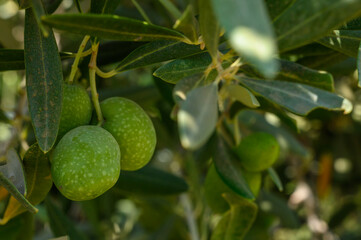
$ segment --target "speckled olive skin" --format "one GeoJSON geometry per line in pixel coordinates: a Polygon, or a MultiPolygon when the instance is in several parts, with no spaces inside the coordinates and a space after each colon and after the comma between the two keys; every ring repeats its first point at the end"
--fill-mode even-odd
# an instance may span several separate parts
{"type": "Polygon", "coordinates": [[[154,152],[156,144],[156,134],[151,120],[141,107],[131,100],[119,97],[113,97],[105,100],[100,104],[103,115],[105,119],[105,122],[102,127],[110,132],[118,142],[122,156],[121,161],[122,170],[134,171],[143,167],[149,162],[154,152]]]}
{"type": "Polygon", "coordinates": [[[74,85],[64,84],[63,91],[63,102],[58,135],[58,141],[69,131],[79,126],[86,125],[90,122],[92,115],[92,105],[88,94],[84,88],[78,85],[74,85]]]}
{"type": "Polygon", "coordinates": [[[80,126],[68,132],[59,142],[51,156],[51,171],[53,180],[56,186],[63,195],[69,199],[75,201],[80,201],[89,200],[97,197],[112,187],[116,182],[120,173],[120,152],[118,144],[114,138],[110,133],[98,126],[80,126]]]}

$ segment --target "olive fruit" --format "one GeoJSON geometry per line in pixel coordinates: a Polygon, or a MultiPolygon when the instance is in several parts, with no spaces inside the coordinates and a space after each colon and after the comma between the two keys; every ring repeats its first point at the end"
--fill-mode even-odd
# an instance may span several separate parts
{"type": "Polygon", "coordinates": [[[156,144],[156,134],[152,123],[149,117],[139,105],[132,101],[121,97],[113,97],[105,100],[100,104],[105,121],[102,127],[111,133],[118,143],[122,154],[121,163],[122,169],[125,170],[132,171],[140,169],[148,163],[153,155],[156,144]]]}
{"type": "Polygon", "coordinates": [[[66,133],[54,150],[51,156],[51,171],[53,180],[56,186],[62,194],[70,200],[79,201],[90,200],[102,194],[113,186],[118,179],[120,172],[120,152],[118,144],[114,138],[110,133],[98,126],[80,126],[66,133]]]}
{"type": "MultiPolygon", "coordinates": [[[[205,197],[208,204],[214,213],[223,213],[229,209],[229,205],[225,199],[222,196],[223,193],[227,193],[236,194],[234,191],[225,184],[217,172],[213,164],[209,169],[206,177],[204,185],[205,193],[205,197]]],[[[261,185],[261,173],[255,173],[249,172],[242,170],[242,174],[248,185],[253,194],[256,196],[258,195],[261,185]]]]}
{"type": "Polygon", "coordinates": [[[88,94],[84,88],[78,85],[74,85],[64,84],[63,89],[63,102],[59,128],[58,135],[59,141],[63,135],[72,129],[76,128],[76,127],[89,124],[92,114],[92,105],[88,94]]]}
{"type": "Polygon", "coordinates": [[[278,143],[274,136],[270,134],[263,132],[256,132],[242,139],[242,140],[235,150],[239,158],[242,165],[245,169],[249,171],[256,172],[262,171],[272,166],[277,159],[279,155],[280,148],[278,143]]]}

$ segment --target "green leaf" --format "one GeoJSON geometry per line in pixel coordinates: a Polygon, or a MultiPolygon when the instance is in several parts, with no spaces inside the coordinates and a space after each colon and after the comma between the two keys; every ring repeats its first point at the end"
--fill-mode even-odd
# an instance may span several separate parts
{"type": "Polygon", "coordinates": [[[352,57],[356,57],[357,55],[358,48],[360,44],[361,38],[361,30],[334,30],[325,37],[318,40],[316,41],[323,45],[332,49],[340,52],[352,57]]]}
{"type": "Polygon", "coordinates": [[[34,224],[33,223],[33,214],[27,212],[23,214],[8,222],[6,225],[0,226],[0,233],[1,239],[12,240],[29,240],[33,239],[34,224]]]}
{"type": "Polygon", "coordinates": [[[61,237],[65,235],[68,235],[70,239],[84,240],[87,239],[85,235],[76,228],[74,222],[73,222],[64,214],[65,213],[51,201],[50,198],[45,198],[45,202],[47,213],[49,219],[50,227],[55,237],[61,237]]]}
{"type": "Polygon", "coordinates": [[[357,62],[358,78],[358,87],[361,87],[361,42],[358,49],[357,62]]]}
{"type": "Polygon", "coordinates": [[[283,12],[295,2],[297,1],[295,0],[266,0],[267,9],[271,19],[274,20],[278,18],[283,12]]]}
{"type": "Polygon", "coordinates": [[[215,145],[213,148],[213,159],[214,165],[219,175],[224,182],[229,187],[236,193],[241,196],[245,198],[253,200],[255,198],[240,170],[236,167],[235,163],[239,162],[221,137],[218,137],[215,141],[215,145]]]}
{"type": "Polygon", "coordinates": [[[7,151],[6,158],[7,160],[5,165],[0,166],[0,172],[2,172],[4,176],[10,180],[15,186],[18,190],[23,196],[26,192],[26,183],[23,168],[22,162],[19,157],[15,150],[15,149],[12,148],[7,151]]]}
{"type": "Polygon", "coordinates": [[[49,33],[49,28],[44,27],[41,21],[41,17],[46,15],[43,4],[42,0],[31,0],[32,4],[32,7],[35,18],[39,28],[44,36],[44,37],[48,37],[49,33]]]}
{"type": "Polygon", "coordinates": [[[305,67],[299,64],[290,61],[284,60],[279,60],[280,64],[280,69],[278,74],[276,78],[278,80],[284,80],[286,81],[302,83],[328,91],[334,91],[333,76],[325,71],[320,71],[305,67]]]}
{"type": "Polygon", "coordinates": [[[238,79],[243,85],[267,99],[279,105],[296,114],[305,116],[313,110],[318,108],[322,108],[330,110],[342,111],[346,114],[352,110],[352,105],[350,101],[333,93],[316,88],[303,84],[289,82],[260,80],[244,77],[239,77],[238,79]]]}
{"type": "Polygon", "coordinates": [[[277,53],[277,48],[272,27],[263,0],[245,0],[241,1],[227,0],[212,0],[214,10],[221,24],[225,29],[231,45],[238,53],[242,57],[260,71],[265,77],[273,77],[277,70],[278,66],[274,58],[277,53]]]}
{"type": "Polygon", "coordinates": [[[298,58],[310,56],[315,56],[326,55],[334,53],[335,52],[331,49],[320,44],[316,43],[312,43],[286,52],[285,51],[284,55],[292,56],[296,56],[298,58]]]}
{"type": "Polygon", "coordinates": [[[160,41],[154,41],[139,47],[136,49],[120,62],[116,69],[118,71],[123,71],[136,68],[147,66],[153,64],[178,58],[186,57],[192,55],[203,52],[199,46],[186,44],[182,42],[165,40],[160,41]]]}
{"type": "Polygon", "coordinates": [[[56,139],[58,130],[62,105],[62,88],[63,80],[62,67],[55,39],[51,31],[46,39],[42,34],[38,26],[34,15],[31,9],[26,9],[24,41],[27,94],[29,102],[29,109],[36,137],[40,147],[44,152],[48,152],[54,144],[56,139]]]}
{"type": "Polygon", "coordinates": [[[136,171],[122,171],[116,184],[114,190],[119,191],[126,194],[133,195],[167,195],[178,194],[184,192],[188,190],[188,186],[186,182],[181,178],[172,174],[156,168],[148,166],[136,171]]]}
{"type": "Polygon", "coordinates": [[[361,14],[361,1],[357,0],[350,0],[346,1],[342,0],[318,0],[317,3],[313,0],[298,0],[283,12],[283,14],[276,19],[274,23],[274,27],[276,32],[279,48],[281,52],[299,47],[318,39],[324,36],[341,24],[356,17],[361,14]]]}
{"type": "Polygon", "coordinates": [[[225,85],[221,90],[221,94],[231,97],[231,98],[240,102],[248,107],[252,108],[256,108],[260,106],[260,105],[257,99],[248,89],[236,84],[225,85]]]}
{"type": "Polygon", "coordinates": [[[200,85],[200,86],[204,85],[204,78],[203,74],[195,74],[188,77],[184,78],[177,82],[173,89],[173,97],[174,101],[179,103],[185,100],[188,92],[200,85]]]}
{"type": "Polygon", "coordinates": [[[218,93],[218,89],[217,84],[213,83],[206,86],[202,86],[194,89],[188,92],[184,101],[180,102],[180,108],[177,115],[178,119],[178,127],[182,146],[187,149],[195,150],[202,146],[212,134],[215,129],[218,118],[218,109],[217,105],[218,93]]]}
{"type": "Polygon", "coordinates": [[[19,9],[25,9],[30,7],[31,5],[31,0],[17,0],[17,1],[19,5],[19,9]]]}
{"type": "MultiPolygon", "coordinates": [[[[15,70],[21,70],[25,69],[24,56],[24,50],[16,49],[0,49],[0,72],[2,71],[15,70]]],[[[64,53],[60,53],[61,59],[63,60],[68,59],[72,57],[72,53],[66,53],[62,52],[64,53]]]]}
{"type": "Polygon", "coordinates": [[[220,31],[220,26],[216,18],[211,1],[212,0],[200,0],[199,3],[198,7],[199,11],[199,26],[202,37],[206,47],[207,47],[209,53],[214,61],[217,59],[218,55],[217,56],[220,31]]]}
{"type": "Polygon", "coordinates": [[[174,19],[178,19],[180,18],[182,14],[181,13],[177,8],[172,2],[173,1],[167,0],[159,0],[159,1],[170,14],[174,19]]]}
{"type": "Polygon", "coordinates": [[[120,0],[92,0],[91,3],[91,7],[90,11],[91,13],[104,14],[112,14],[115,10],[119,4],[120,0]]]}
{"type": "Polygon", "coordinates": [[[167,82],[174,84],[180,80],[184,78],[195,74],[200,73],[207,69],[208,66],[212,63],[212,59],[209,54],[206,52],[198,54],[185,58],[177,59],[162,66],[156,70],[153,74],[154,76],[158,77],[167,82]]]}
{"type": "MultiPolygon", "coordinates": [[[[29,148],[24,157],[23,162],[26,182],[27,186],[27,190],[26,197],[31,204],[36,205],[43,201],[50,190],[52,186],[52,182],[50,170],[50,166],[48,158],[41,150],[36,143],[29,148]]],[[[26,210],[15,198],[11,197],[10,199],[2,220],[0,221],[3,223],[26,211],[26,210]]]]}
{"type": "Polygon", "coordinates": [[[300,220],[296,214],[293,210],[291,210],[286,201],[282,198],[270,192],[266,192],[262,191],[259,196],[258,204],[263,211],[266,212],[270,213],[279,217],[281,224],[282,227],[287,228],[297,229],[301,226],[300,220]],[[266,207],[261,207],[264,206],[266,207]]]}
{"type": "Polygon", "coordinates": [[[223,196],[226,199],[230,206],[230,210],[225,213],[217,225],[211,237],[211,240],[242,240],[253,224],[257,216],[258,208],[256,204],[248,200],[233,194],[224,193],[223,196]]]}
{"type": "Polygon", "coordinates": [[[42,21],[49,26],[72,33],[85,35],[89,35],[105,39],[110,39],[122,41],[143,41],[166,40],[172,40],[188,42],[190,41],[182,34],[176,31],[170,29],[145,22],[115,15],[85,14],[59,14],[42,17],[42,21]]]}
{"type": "Polygon", "coordinates": [[[275,184],[277,187],[279,191],[283,191],[283,186],[282,182],[279,177],[276,171],[272,168],[268,168],[267,171],[272,180],[275,184]]]}
{"type": "Polygon", "coordinates": [[[185,36],[189,38],[191,42],[196,44],[198,41],[198,36],[196,26],[197,22],[194,16],[194,10],[192,4],[189,4],[182,15],[175,23],[173,27],[175,29],[183,33],[185,36]]]}

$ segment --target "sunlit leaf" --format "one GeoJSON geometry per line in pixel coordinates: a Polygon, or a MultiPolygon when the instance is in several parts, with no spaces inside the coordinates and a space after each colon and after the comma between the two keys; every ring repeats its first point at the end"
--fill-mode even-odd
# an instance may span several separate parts
{"type": "Polygon", "coordinates": [[[277,104],[296,114],[302,115],[306,115],[315,109],[320,108],[339,111],[344,111],[344,113],[349,113],[352,109],[352,105],[350,101],[336,94],[303,84],[279,81],[271,81],[255,79],[243,77],[239,77],[238,80],[244,85],[256,93],[261,95],[268,100],[277,104]]]}
{"type": "Polygon", "coordinates": [[[246,199],[240,197],[236,195],[226,193],[222,196],[226,199],[230,206],[230,210],[223,214],[222,219],[218,223],[211,236],[211,240],[242,240],[251,227],[257,215],[258,208],[256,204],[246,199]]]}
{"type": "Polygon", "coordinates": [[[252,108],[256,108],[260,106],[260,104],[257,99],[248,89],[243,87],[239,85],[233,84],[229,84],[231,85],[227,85],[221,89],[221,94],[231,97],[231,98],[240,102],[248,107],[252,108]]]}
{"type": "Polygon", "coordinates": [[[188,92],[184,101],[180,102],[180,108],[178,114],[178,127],[180,135],[181,142],[183,147],[187,149],[196,149],[202,146],[206,142],[213,132],[216,126],[218,118],[218,109],[217,105],[218,93],[218,88],[216,84],[209,84],[209,85],[196,88],[188,92]]]}
{"type": "Polygon", "coordinates": [[[221,24],[225,29],[231,45],[240,55],[242,57],[256,67],[261,73],[267,77],[273,77],[277,70],[278,66],[274,58],[277,53],[277,47],[275,42],[273,29],[263,0],[245,0],[241,1],[225,0],[212,0],[214,10],[221,24]]]}
{"type": "Polygon", "coordinates": [[[357,0],[320,0],[316,1],[312,0],[298,0],[283,12],[274,22],[274,27],[276,32],[279,48],[281,52],[299,47],[306,44],[323,37],[342,23],[354,18],[361,14],[361,1],[357,0]]]}
{"type": "Polygon", "coordinates": [[[352,57],[356,57],[357,55],[358,48],[360,44],[361,38],[361,30],[335,30],[331,32],[327,35],[327,36],[316,41],[325,46],[345,54],[352,57]]]}

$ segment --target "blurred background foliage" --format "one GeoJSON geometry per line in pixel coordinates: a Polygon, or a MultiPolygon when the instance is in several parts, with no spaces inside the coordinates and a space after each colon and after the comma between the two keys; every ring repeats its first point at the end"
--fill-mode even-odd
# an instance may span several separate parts
{"type": "MultiPolygon", "coordinates": [[[[237,116],[240,121],[240,129],[245,134],[251,131],[266,131],[276,136],[282,146],[281,156],[274,167],[284,185],[284,192],[279,192],[267,173],[263,175],[263,183],[261,193],[257,200],[259,211],[255,222],[245,239],[275,239],[279,240],[334,239],[354,240],[361,239],[361,92],[357,85],[356,59],[344,55],[336,61],[332,59],[325,63],[320,63],[308,56],[300,57],[298,61],[315,69],[328,71],[334,76],[336,92],[350,100],[354,106],[352,113],[347,115],[341,113],[316,110],[306,117],[301,117],[291,114],[287,115],[298,128],[292,127],[292,123],[286,124],[275,114],[260,110],[243,110],[237,116]]],[[[31,239],[32,233],[37,240],[53,238],[68,235],[73,239],[119,239],[136,240],[189,239],[191,234],[198,234],[202,240],[209,239],[211,230],[219,220],[219,216],[213,215],[205,203],[202,185],[209,165],[210,149],[207,145],[194,152],[186,151],[180,145],[176,122],[171,119],[172,108],[174,104],[172,93],[173,86],[151,75],[161,64],[150,67],[127,71],[108,79],[98,79],[99,98],[104,99],[113,96],[122,96],[132,99],[141,105],[151,117],[156,129],[158,141],[156,151],[150,165],[182,177],[188,182],[189,190],[181,195],[164,196],[151,184],[147,192],[134,190],[126,191],[128,181],[126,177],[107,193],[96,199],[84,202],[72,202],[64,198],[54,187],[44,203],[38,205],[39,213],[35,215],[25,213],[13,219],[5,225],[0,226],[0,239],[31,239]],[[192,223],[198,229],[197,233],[189,230],[192,223]]],[[[0,157],[4,158],[4,150],[19,138],[21,143],[19,147],[21,157],[35,140],[26,106],[25,79],[23,71],[0,71],[0,157]]],[[[6,48],[23,49],[23,37],[24,11],[18,11],[17,2],[10,0],[0,0],[0,46],[6,48]]],[[[110,70],[132,50],[145,43],[101,41],[98,63],[104,70],[110,70]]],[[[145,0],[139,2],[155,24],[172,27],[174,21],[159,1],[145,0]]],[[[60,52],[76,52],[83,36],[55,32],[60,52]]],[[[123,0],[114,13],[119,15],[143,20],[131,0],[123,0]]],[[[77,12],[73,0],[62,0],[55,13],[70,12],[77,12]]],[[[87,67],[89,59],[81,61],[78,81],[87,87],[87,67]]],[[[0,190],[0,214],[4,213],[9,196],[0,190]]],[[[63,65],[65,78],[69,74],[72,60],[64,60],[63,65]]],[[[182,12],[186,6],[185,1],[173,1],[182,12]]],[[[89,9],[90,1],[79,1],[83,10],[89,9]]],[[[158,174],[151,169],[149,177],[158,174]]],[[[332,54],[326,53],[322,57],[326,58],[332,54]]]]}

